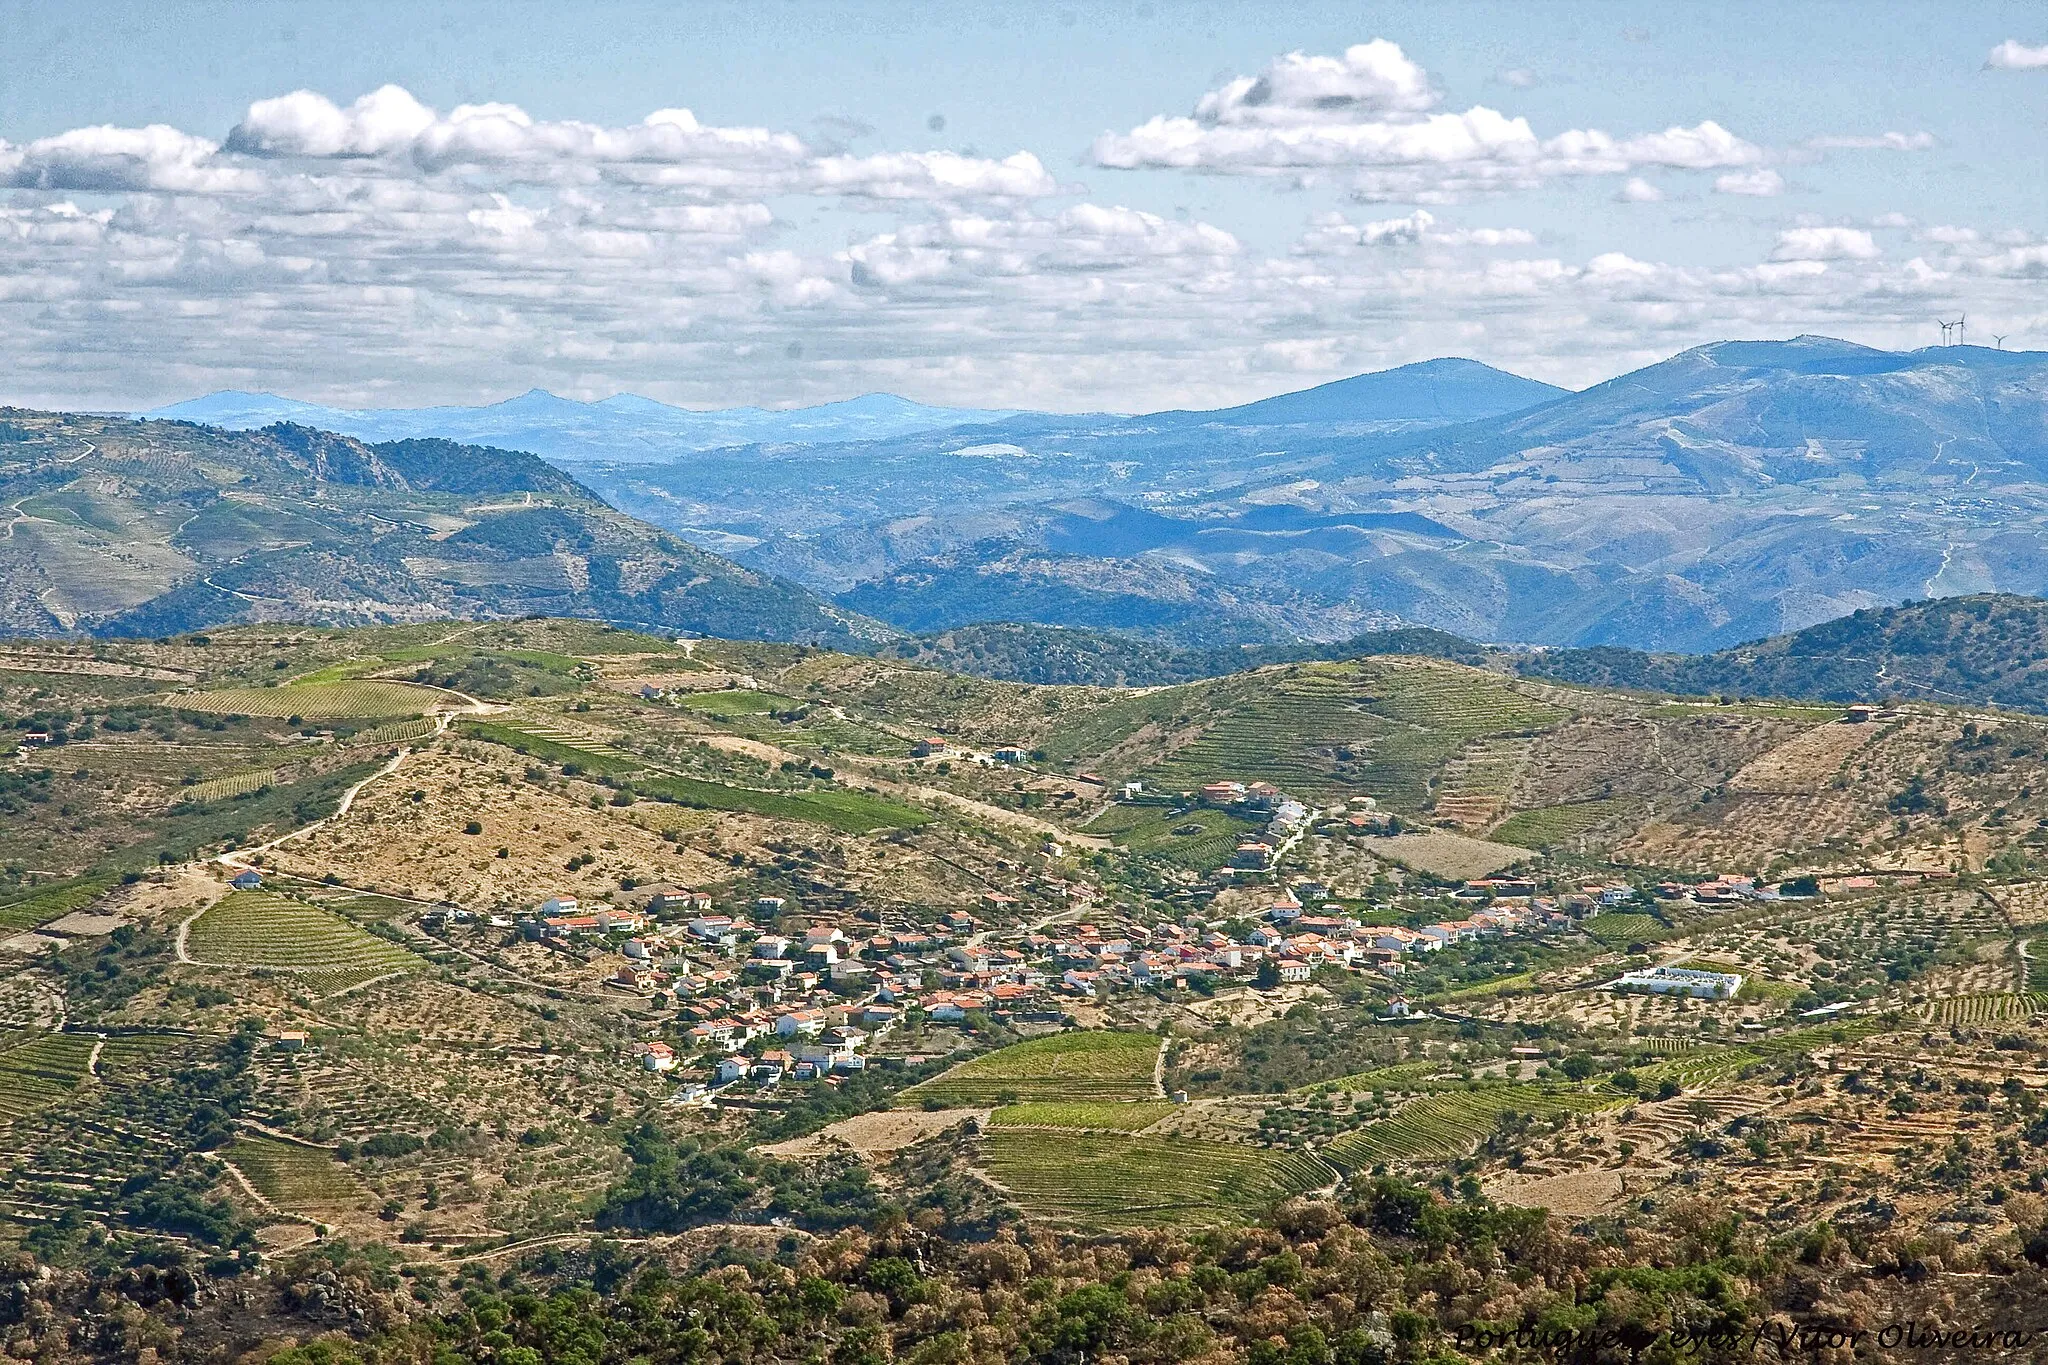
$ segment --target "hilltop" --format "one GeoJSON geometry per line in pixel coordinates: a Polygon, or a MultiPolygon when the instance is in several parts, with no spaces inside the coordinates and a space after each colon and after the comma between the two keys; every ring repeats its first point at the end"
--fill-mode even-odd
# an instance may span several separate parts
{"type": "Polygon", "coordinates": [[[10,518],[0,538],[0,625],[17,634],[159,635],[239,621],[282,620],[343,624],[554,613],[628,622],[667,631],[734,633],[845,643],[892,633],[799,588],[737,565],[611,509],[586,487],[532,455],[421,437],[372,444],[294,424],[236,433],[184,423],[0,410],[0,499],[10,518]]]}
{"type": "Polygon", "coordinates": [[[1976,594],[1860,611],[1810,628],[1703,656],[1655,655],[1613,648],[1545,652],[1516,661],[1521,673],[1584,684],[1692,694],[1867,701],[1885,697],[1911,697],[1958,704],[1993,704],[2039,712],[2048,711],[2048,600],[2004,594],[1976,594]]]}

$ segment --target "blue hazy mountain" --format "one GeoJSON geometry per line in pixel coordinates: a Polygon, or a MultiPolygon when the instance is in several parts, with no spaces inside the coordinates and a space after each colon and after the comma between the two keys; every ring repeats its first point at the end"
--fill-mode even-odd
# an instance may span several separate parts
{"type": "Polygon", "coordinates": [[[1189,418],[1207,423],[1249,426],[1278,426],[1380,422],[1458,423],[1523,411],[1568,395],[1571,391],[1461,358],[1440,358],[1344,379],[1222,410],[1157,415],[1189,418]]]}
{"type": "Polygon", "coordinates": [[[538,389],[493,404],[412,409],[338,409],[269,394],[223,391],[137,414],[243,431],[287,421],[372,441],[432,436],[528,451],[554,461],[660,462],[697,451],[752,445],[858,443],[1015,422],[1027,430],[1146,428],[1187,423],[1243,426],[1462,422],[1521,410],[1568,392],[1466,359],[1439,359],[1350,378],[1241,406],[1205,412],[1170,412],[1135,418],[935,407],[880,392],[813,407],[779,410],[745,407],[715,410],[683,409],[630,393],[586,403],[538,389]]]}
{"type": "MultiPolygon", "coordinates": [[[[432,434],[488,442],[542,453],[618,507],[759,571],[792,581],[903,628],[930,631],[995,620],[1128,631],[1183,643],[1332,641],[1408,623],[1488,641],[1709,651],[1903,600],[1987,592],[2048,593],[2048,354],[1959,346],[1894,353],[1825,337],[1712,343],[1574,394],[1461,359],[1425,362],[1227,409],[1127,417],[923,409],[883,396],[795,412],[687,413],[627,397],[586,405],[537,393],[486,408],[379,414],[378,437],[432,434]]],[[[221,394],[177,414],[267,421],[260,399],[221,394]]],[[[325,426],[296,405],[274,415],[325,426]]]]}
{"type": "Polygon", "coordinates": [[[776,410],[747,407],[709,411],[687,410],[628,393],[589,403],[535,390],[485,406],[363,410],[328,408],[274,395],[225,391],[155,409],[138,416],[182,420],[229,429],[250,430],[285,421],[373,441],[432,436],[531,452],[550,460],[663,461],[694,451],[741,445],[882,440],[1018,416],[1014,411],[931,407],[883,393],[808,408],[776,410]]]}

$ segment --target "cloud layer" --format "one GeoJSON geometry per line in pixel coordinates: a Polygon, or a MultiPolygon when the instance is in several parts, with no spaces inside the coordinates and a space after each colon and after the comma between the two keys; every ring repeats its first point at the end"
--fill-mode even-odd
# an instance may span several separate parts
{"type": "Polygon", "coordinates": [[[1588,382],[1703,340],[1827,330],[1894,345],[1927,342],[1933,312],[1966,309],[2022,336],[2047,324],[2048,241],[1885,215],[1859,220],[1794,216],[1820,157],[1926,151],[1925,134],[1819,132],[1794,148],[1774,151],[1709,118],[1619,135],[1587,127],[1540,134],[1526,118],[1482,106],[1448,110],[1435,80],[1394,43],[1375,39],[1331,56],[1284,54],[1198,96],[1187,116],[1159,116],[1088,149],[1085,184],[1062,181],[1075,149],[857,151],[775,128],[717,124],[674,106],[625,125],[539,118],[503,102],[437,109],[391,84],[342,103],[305,89],[258,101],[217,137],[171,127],[91,126],[0,147],[0,402],[137,407],[217,388],[262,388],[351,405],[478,401],[537,384],[590,397],[628,388],[686,404],[819,401],[888,388],[934,402],[1129,410],[1225,402],[1436,354],[1466,354],[1566,383],[1588,382]],[[1256,230],[1229,231],[1145,196],[1122,167],[1247,177],[1248,193],[1273,194],[1256,230]],[[1614,233],[1690,206],[1759,218],[1713,268],[1617,249],[1614,233]],[[1597,176],[1625,207],[1568,235],[1538,229],[1507,196],[1460,210],[1460,200],[1597,176]]]}

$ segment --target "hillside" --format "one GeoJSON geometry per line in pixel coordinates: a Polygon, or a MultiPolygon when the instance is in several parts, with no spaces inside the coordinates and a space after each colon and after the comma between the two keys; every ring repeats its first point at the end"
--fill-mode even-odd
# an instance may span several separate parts
{"type": "MultiPolygon", "coordinates": [[[[1394,1254],[1529,1300],[1514,1271],[1541,1251],[1565,1309],[1600,1301],[1612,1248],[1564,1231],[1594,1218],[1747,1314],[1840,1275],[1845,1291],[1963,1226],[1936,1268],[1877,1281],[1996,1309],[2047,1222],[2035,1075],[2043,1053],[2048,721],[1905,705],[1853,723],[1838,706],[1688,701],[1525,678],[1408,652],[1457,644],[1396,633],[1359,658],[1284,662],[1165,687],[1027,686],[799,645],[640,634],[589,621],[521,618],[337,629],[266,623],[149,640],[0,641],[0,1250],[52,1269],[24,1280],[10,1353],[58,1359],[48,1307],[122,1313],[166,1359],[212,1359],[215,1338],[330,1336],[287,1364],[509,1351],[505,1340],[669,1349],[585,1296],[517,1297],[630,1272],[636,1299],[682,1314],[715,1256],[719,1306],[702,1331],[744,1353],[726,1312],[750,1293],[812,1324],[801,1344],[917,1350],[916,1295],[981,1292],[1000,1316],[1035,1269],[1064,1276],[1055,1319],[1127,1303],[1090,1278],[1166,1248],[1191,1274],[1156,1330],[1186,1333],[1196,1293],[1214,1297],[1210,1342],[1239,1340],[1245,1263],[1298,1286],[1290,1324],[1320,1313],[1372,1360],[1351,1289],[1334,1305],[1275,1246],[1379,1275],[1394,1254]],[[1603,988],[1656,962],[1741,984],[1700,998],[1603,988]],[[1696,1243],[1704,1209],[1757,1243],[1739,1259],[1696,1243]],[[176,1275],[203,1276],[208,1293],[178,1307],[176,1275]]],[[[1109,665],[1115,641],[996,628],[917,646],[1109,665]]],[[[1465,1318],[1433,1297],[1409,1334],[1448,1346],[1465,1318]]],[[[1148,1293],[1118,1312],[1127,1326],[1172,1304],[1148,1293]]],[[[1644,1313],[1638,1270],[1610,1311],[1644,1313]]],[[[361,451],[323,446],[330,468],[363,467],[361,451]]]]}
{"type": "Polygon", "coordinates": [[[293,424],[235,433],[181,423],[0,410],[0,499],[10,518],[0,538],[0,624],[15,634],[159,635],[239,621],[280,620],[351,624],[462,616],[483,619],[545,613],[613,620],[660,629],[849,643],[890,633],[787,583],[741,567],[607,507],[584,486],[532,455],[419,436],[375,445],[293,424]]]}
{"type": "Polygon", "coordinates": [[[1255,645],[1182,647],[1114,632],[992,622],[906,638],[880,647],[877,653],[927,667],[996,680],[1044,685],[1151,687],[1195,681],[1278,663],[1341,659],[1380,654],[1427,655],[1477,664],[1488,657],[1482,647],[1427,628],[1402,628],[1373,633],[1330,644],[1255,645]]]}
{"type": "Polygon", "coordinates": [[[1520,673],[1589,685],[1693,694],[1868,701],[1886,697],[1919,698],[1957,704],[1993,704],[2039,712],[2048,711],[2048,600],[1999,594],[1978,594],[1862,611],[1810,628],[1707,655],[1655,655],[1615,648],[1553,651],[1517,659],[1520,673]]]}

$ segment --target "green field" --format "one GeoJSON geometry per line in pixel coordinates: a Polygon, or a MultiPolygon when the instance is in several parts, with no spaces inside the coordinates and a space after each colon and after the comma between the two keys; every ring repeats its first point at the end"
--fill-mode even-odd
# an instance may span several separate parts
{"type": "Polygon", "coordinates": [[[695,808],[762,815],[771,818],[817,823],[848,833],[866,833],[889,828],[912,828],[928,823],[934,817],[914,807],[867,793],[842,789],[756,790],[658,771],[647,761],[617,748],[573,744],[517,726],[474,721],[463,726],[462,734],[507,745],[527,755],[628,782],[639,795],[695,808]]]}
{"type": "Polygon", "coordinates": [[[723,719],[791,711],[804,705],[796,699],[776,694],[747,690],[728,690],[692,693],[676,697],[678,704],[688,709],[723,719]]]}
{"type": "Polygon", "coordinates": [[[1450,1160],[1470,1153],[1493,1131],[1503,1115],[1510,1112],[1542,1118],[1599,1110],[1623,1103],[1619,1097],[1579,1090],[1551,1089],[1527,1085],[1502,1084],[1422,1097],[1406,1105],[1398,1113],[1337,1137],[1321,1151],[1329,1162],[1347,1171],[1364,1170],[1383,1163],[1450,1160]]]}
{"type": "Polygon", "coordinates": [[[1193,689],[1173,689],[1185,711],[1215,713],[1194,740],[1140,774],[1151,789],[1190,790],[1212,780],[1268,781],[1298,796],[1319,800],[1357,790],[1369,790],[1392,809],[1420,811],[1430,806],[1432,779],[1473,740],[1542,728],[1564,719],[1566,712],[1521,693],[1503,679],[1472,669],[1417,659],[1372,658],[1353,662],[1299,665],[1278,676],[1266,674],[1193,689]]]}
{"type": "Polygon", "coordinates": [[[947,1107],[977,1107],[1028,1102],[1137,1102],[1157,1099],[1152,1078],[1160,1044],[1155,1035],[1083,1029],[1022,1042],[973,1059],[901,1093],[897,1103],[908,1108],[934,1101],[947,1107]]]}
{"type": "Polygon", "coordinates": [[[1536,849],[1570,846],[1590,830],[1626,811],[1628,802],[1603,800],[1536,808],[1515,813],[1491,831],[1487,837],[1498,841],[1536,849]]]}
{"type": "Polygon", "coordinates": [[[116,879],[110,875],[84,877],[43,885],[0,902],[0,931],[18,931],[30,929],[91,905],[113,888],[116,879]]]}
{"type": "Polygon", "coordinates": [[[57,1102],[77,1087],[88,1075],[87,1062],[98,1039],[82,1034],[28,1033],[9,1035],[0,1045],[0,1121],[11,1121],[57,1102]]]}
{"type": "Polygon", "coordinates": [[[1337,1174],[1314,1156],[1224,1143],[1118,1136],[1108,1134],[996,1128],[981,1143],[981,1165],[1028,1215],[1096,1230],[1156,1226],[1211,1226],[1248,1221],[1279,1199],[1334,1183],[1337,1174]]]}
{"type": "Polygon", "coordinates": [[[186,801],[201,802],[226,799],[265,788],[275,784],[276,774],[274,769],[266,768],[225,775],[200,782],[183,790],[182,797],[186,801]]]}
{"type": "Polygon", "coordinates": [[[1172,1113],[1177,1106],[1167,1101],[1148,1101],[1096,1103],[1086,1102],[1039,1101],[1005,1105],[995,1110],[990,1121],[993,1127],[1027,1127],[1138,1132],[1172,1113]]]}
{"type": "Polygon", "coordinates": [[[177,693],[163,699],[162,705],[174,710],[282,718],[296,715],[309,719],[375,718],[419,715],[436,709],[448,700],[446,693],[408,683],[377,680],[310,683],[268,688],[241,688],[177,693]]]}
{"type": "Polygon", "coordinates": [[[282,1210],[297,1212],[345,1207],[361,1203],[369,1193],[354,1174],[326,1149],[308,1147],[251,1134],[239,1138],[221,1153],[267,1200],[282,1210]]]}
{"type": "Polygon", "coordinates": [[[378,973],[421,966],[420,959],[400,947],[367,932],[330,910],[269,891],[234,891],[197,917],[187,934],[187,949],[194,959],[207,965],[261,968],[310,973],[378,973]]]}
{"type": "Polygon", "coordinates": [[[1670,929],[1653,916],[1641,913],[1605,912],[1591,917],[1581,924],[1582,930],[1605,946],[1618,948],[1632,942],[1649,942],[1669,935],[1670,929]]]}
{"type": "Polygon", "coordinates": [[[1220,810],[1200,808],[1172,816],[1167,808],[1153,805],[1112,804],[1084,828],[1087,833],[1105,835],[1120,847],[1193,872],[1208,872],[1225,864],[1241,841],[1264,827],[1259,823],[1237,817],[1220,810]]]}

